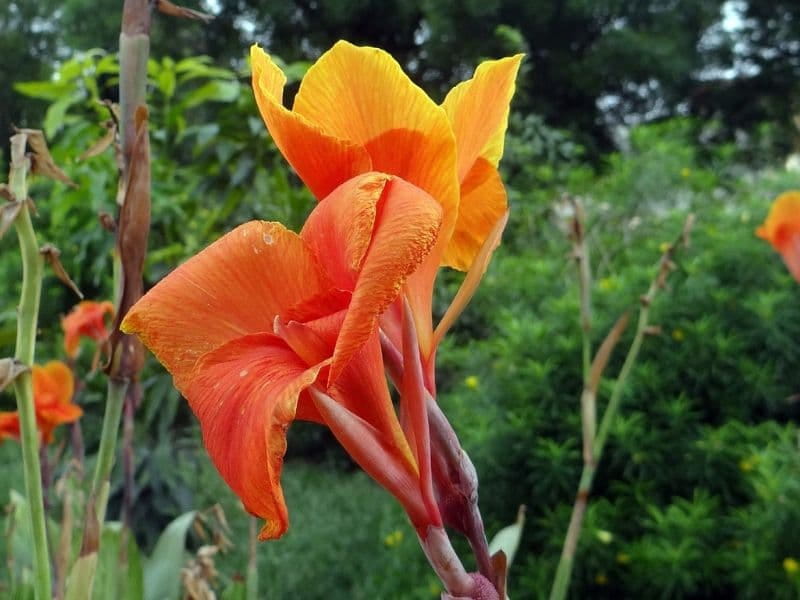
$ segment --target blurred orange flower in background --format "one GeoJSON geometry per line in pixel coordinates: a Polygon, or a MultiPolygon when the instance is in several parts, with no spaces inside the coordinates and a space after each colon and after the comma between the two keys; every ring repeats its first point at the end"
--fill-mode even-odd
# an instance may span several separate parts
{"type": "Polygon", "coordinates": [[[20,435],[20,427],[18,415],[16,411],[10,412],[4,411],[0,413],[0,442],[10,438],[19,439],[20,435]]]}
{"type": "Polygon", "coordinates": [[[765,221],[756,231],[756,235],[768,241],[782,257],[791,274],[796,280],[800,281],[800,191],[793,190],[784,193],[777,197],[773,203],[765,221]]]}
{"type": "Polygon", "coordinates": [[[103,342],[110,336],[105,321],[105,314],[113,315],[114,309],[112,302],[82,301],[75,306],[67,316],[63,317],[61,323],[64,334],[64,347],[66,354],[72,359],[78,354],[80,337],[87,337],[97,342],[103,342]]]}
{"type": "MultiPolygon", "coordinates": [[[[60,361],[51,361],[43,366],[35,365],[31,368],[36,419],[43,444],[52,442],[54,429],[60,425],[76,421],[83,413],[82,409],[72,402],[74,390],[74,381],[72,373],[68,366],[60,361]]],[[[0,441],[9,438],[20,439],[20,426],[18,412],[0,412],[0,441]]]]}

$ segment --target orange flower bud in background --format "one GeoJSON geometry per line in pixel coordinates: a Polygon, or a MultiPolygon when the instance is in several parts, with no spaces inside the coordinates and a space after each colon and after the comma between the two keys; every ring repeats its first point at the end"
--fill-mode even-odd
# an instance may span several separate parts
{"type": "Polygon", "coordinates": [[[773,203],[765,221],[756,231],[756,235],[768,241],[782,257],[787,267],[794,278],[800,282],[800,191],[793,190],[784,193],[777,197],[773,203]]]}
{"type": "Polygon", "coordinates": [[[83,301],[76,305],[68,315],[61,320],[62,328],[64,332],[64,348],[67,355],[71,358],[77,356],[81,337],[87,337],[99,342],[105,341],[110,336],[104,320],[106,312],[113,317],[114,309],[112,302],[83,301]]]}

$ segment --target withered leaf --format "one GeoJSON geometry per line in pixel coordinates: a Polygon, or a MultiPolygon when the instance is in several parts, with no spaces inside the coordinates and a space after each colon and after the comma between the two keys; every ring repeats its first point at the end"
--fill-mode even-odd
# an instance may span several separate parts
{"type": "Polygon", "coordinates": [[[629,317],[627,312],[621,315],[607,335],[594,358],[591,367],[589,381],[589,389],[592,394],[596,394],[602,374],[613,350],[627,326],[629,317]]]}
{"type": "Polygon", "coordinates": [[[4,183],[0,183],[0,196],[10,202],[15,202],[16,199],[9,186],[4,183]]]}
{"type": "Polygon", "coordinates": [[[98,215],[98,219],[102,227],[107,231],[112,233],[116,231],[116,222],[111,214],[104,212],[100,212],[98,215]]]}
{"type": "Polygon", "coordinates": [[[133,304],[141,297],[143,290],[142,275],[150,223],[150,150],[148,132],[148,112],[146,106],[141,105],[136,108],[135,121],[135,135],[129,160],[124,190],[124,196],[117,225],[117,249],[121,264],[121,295],[115,315],[114,328],[110,339],[112,358],[107,370],[112,377],[135,378],[143,365],[144,351],[137,338],[123,334],[119,329],[120,324],[133,304]]]}
{"type": "Polygon", "coordinates": [[[1,239],[14,222],[16,219],[23,205],[21,202],[14,201],[6,204],[0,207],[0,237],[1,239]]]}
{"type": "Polygon", "coordinates": [[[32,152],[32,173],[41,175],[64,183],[72,187],[77,188],[77,184],[71,180],[67,174],[56,165],[49,150],[42,130],[26,129],[16,129],[17,133],[24,134],[27,138],[27,143],[32,152]]]}
{"type": "Polygon", "coordinates": [[[60,260],[60,250],[51,244],[45,244],[39,251],[52,268],[57,278],[74,292],[81,300],[84,296],[75,283],[66,272],[60,260]]]}
{"type": "Polygon", "coordinates": [[[79,156],[79,160],[81,161],[100,155],[113,144],[116,138],[117,130],[116,124],[112,119],[103,124],[106,129],[105,134],[101,137],[88,149],[79,156]]]}
{"type": "Polygon", "coordinates": [[[0,360],[0,392],[10,385],[11,385],[18,376],[30,370],[26,365],[17,359],[9,358],[4,358],[0,360]]]}
{"type": "Polygon", "coordinates": [[[159,11],[164,14],[177,17],[199,20],[207,24],[215,18],[212,15],[198,11],[174,4],[168,0],[157,0],[156,4],[159,11]]]}

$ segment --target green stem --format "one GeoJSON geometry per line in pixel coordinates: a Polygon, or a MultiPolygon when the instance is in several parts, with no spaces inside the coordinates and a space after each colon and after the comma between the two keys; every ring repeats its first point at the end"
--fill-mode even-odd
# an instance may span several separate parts
{"type": "MultiPolygon", "coordinates": [[[[583,521],[597,466],[601,458],[612,425],[620,406],[622,395],[625,390],[628,377],[638,357],[642,342],[647,331],[649,311],[651,305],[666,276],[669,260],[678,243],[675,243],[661,261],[657,277],[651,284],[646,295],[641,298],[641,306],[635,336],[613,388],[609,402],[605,410],[588,458],[584,463],[578,490],[574,503],[571,517],[550,595],[550,600],[564,600],[570,584],[572,568],[583,521]]],[[[691,221],[687,220],[687,228],[691,226],[691,221]]]]}
{"type": "Polygon", "coordinates": [[[646,331],[648,322],[650,302],[655,293],[655,286],[651,286],[639,314],[636,333],[612,391],[609,402],[605,410],[595,438],[593,455],[596,463],[600,460],[612,424],[618,411],[623,392],[624,392],[629,374],[638,356],[646,331]]]}
{"type": "Polygon", "coordinates": [[[246,580],[246,596],[247,600],[258,600],[258,582],[257,551],[258,520],[251,516],[249,519],[249,537],[248,560],[246,580]]]}
{"type": "MultiPolygon", "coordinates": [[[[643,306],[640,312],[636,333],[616,382],[596,436],[594,442],[591,461],[585,462],[582,473],[561,555],[550,596],[550,600],[563,600],[566,596],[571,579],[571,573],[581,529],[598,462],[601,458],[610,428],[616,416],[629,374],[637,358],[646,331],[649,311],[649,299],[643,306]]],[[[651,298],[655,290],[652,286],[646,298],[651,298]]]]}
{"type": "Polygon", "coordinates": [[[96,464],[92,484],[92,493],[95,498],[97,519],[101,527],[104,520],[108,498],[109,480],[115,458],[118,433],[125,396],[128,388],[128,382],[109,378],[108,382],[106,406],[96,464]]]}
{"type": "MultiPolygon", "coordinates": [[[[12,164],[10,172],[10,188],[14,198],[24,203],[15,221],[21,251],[23,275],[18,317],[18,323],[15,358],[31,368],[34,361],[35,344],[43,271],[43,260],[40,253],[27,204],[27,184],[26,179],[29,162],[23,155],[25,146],[24,134],[18,153],[14,151],[14,141],[12,137],[12,164]]],[[[25,485],[29,505],[34,551],[34,587],[37,600],[45,600],[51,597],[51,575],[39,456],[39,436],[37,428],[31,375],[28,371],[16,379],[14,386],[19,414],[25,485]]]]}

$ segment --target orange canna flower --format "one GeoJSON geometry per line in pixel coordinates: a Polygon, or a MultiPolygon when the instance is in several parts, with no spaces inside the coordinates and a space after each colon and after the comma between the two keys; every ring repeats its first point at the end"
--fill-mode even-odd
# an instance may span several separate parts
{"type": "Polygon", "coordinates": [[[789,191],[778,196],[772,205],[766,220],[756,231],[756,235],[768,241],[781,255],[791,274],[796,280],[800,281],[800,191],[789,191]]]}
{"type": "Polygon", "coordinates": [[[18,413],[15,411],[11,412],[3,411],[0,414],[0,443],[9,438],[19,439],[20,435],[20,426],[18,413]]]}
{"type": "Polygon", "coordinates": [[[80,338],[87,337],[99,342],[105,341],[109,335],[104,318],[106,314],[113,315],[114,309],[112,302],[82,301],[75,306],[67,316],[63,317],[61,322],[64,333],[64,347],[66,354],[72,359],[78,354],[80,338]]]}
{"type": "Polygon", "coordinates": [[[248,511],[266,520],[260,539],[281,537],[289,523],[280,482],[287,428],[295,418],[326,424],[359,465],[400,500],[417,529],[424,530],[431,524],[441,524],[430,487],[430,469],[420,463],[419,451],[428,435],[427,429],[409,433],[400,426],[385,379],[377,318],[401,295],[404,284],[434,249],[442,222],[441,207],[428,193],[398,177],[376,172],[355,176],[333,189],[311,214],[299,235],[274,222],[255,221],[239,226],[165,277],[127,313],[121,330],[136,334],[168,369],[199,420],[207,450],[223,478],[243,502],[248,511]]]}
{"type": "MultiPolygon", "coordinates": [[[[72,402],[74,390],[74,382],[72,372],[67,365],[60,361],[52,361],[42,366],[36,365],[32,366],[32,377],[35,411],[37,424],[43,443],[49,443],[53,441],[53,432],[57,426],[76,421],[82,414],[82,409],[72,402]]],[[[0,412],[0,441],[9,438],[20,439],[20,426],[18,412],[0,412]]]]}
{"type": "MultiPolygon", "coordinates": [[[[340,40],[310,68],[303,80],[291,111],[283,107],[282,98],[286,77],[259,46],[251,47],[254,91],[261,115],[279,149],[319,201],[327,196],[331,190],[354,176],[374,169],[400,177],[430,194],[443,208],[443,220],[436,245],[420,268],[408,279],[407,293],[419,335],[419,345],[430,378],[436,345],[471,297],[500,239],[507,215],[507,198],[497,167],[503,151],[510,102],[522,54],[480,64],[473,78],[456,86],[439,106],[411,81],[391,55],[375,48],[358,47],[340,40]],[[434,334],[431,318],[433,284],[439,264],[474,272],[466,278],[463,292],[434,334]]],[[[401,342],[400,305],[396,304],[383,320],[382,328],[398,348],[401,342]]]]}
{"type": "Polygon", "coordinates": [[[50,361],[43,366],[33,365],[32,372],[34,400],[38,425],[45,443],[50,443],[53,438],[53,431],[57,426],[76,421],[83,413],[82,409],[72,402],[74,390],[74,382],[72,372],[67,365],[60,361],[50,361]]]}

